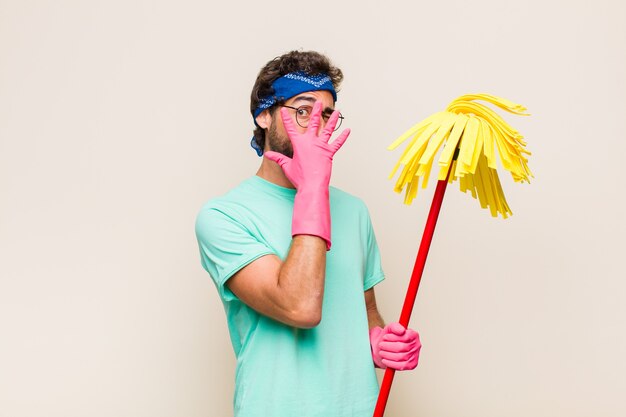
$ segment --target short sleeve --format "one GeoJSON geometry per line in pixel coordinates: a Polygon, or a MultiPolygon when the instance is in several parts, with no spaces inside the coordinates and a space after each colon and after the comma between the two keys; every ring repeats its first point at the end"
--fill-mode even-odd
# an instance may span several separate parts
{"type": "Polygon", "coordinates": [[[377,243],[375,234],[369,214],[366,208],[366,219],[365,226],[366,244],[364,286],[364,292],[384,280],[384,273],[382,268],[379,249],[377,243]]]}
{"type": "Polygon", "coordinates": [[[198,242],[202,266],[211,276],[217,288],[221,298],[225,301],[230,301],[238,298],[225,286],[226,281],[243,267],[262,256],[274,253],[268,246],[261,242],[236,220],[216,208],[204,208],[197,216],[195,227],[196,238],[198,242]]]}

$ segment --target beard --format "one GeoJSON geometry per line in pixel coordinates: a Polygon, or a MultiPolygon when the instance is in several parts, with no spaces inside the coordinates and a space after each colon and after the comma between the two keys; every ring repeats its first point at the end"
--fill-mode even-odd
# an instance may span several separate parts
{"type": "Polygon", "coordinates": [[[280,134],[277,130],[276,123],[272,123],[267,133],[267,138],[269,146],[269,150],[280,153],[290,158],[293,158],[293,147],[291,141],[287,135],[280,134]]]}

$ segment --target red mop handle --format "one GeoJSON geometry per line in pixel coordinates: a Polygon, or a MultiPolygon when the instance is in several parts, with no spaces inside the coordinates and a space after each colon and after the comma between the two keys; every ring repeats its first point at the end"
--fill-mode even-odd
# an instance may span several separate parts
{"type": "MultiPolygon", "coordinates": [[[[399,321],[406,328],[409,322],[424,268],[430,246],[443,199],[448,181],[447,177],[446,180],[440,180],[437,185],[425,227],[407,292],[399,321]]],[[[393,369],[387,368],[384,375],[373,417],[383,417],[395,371],[393,369]]]]}

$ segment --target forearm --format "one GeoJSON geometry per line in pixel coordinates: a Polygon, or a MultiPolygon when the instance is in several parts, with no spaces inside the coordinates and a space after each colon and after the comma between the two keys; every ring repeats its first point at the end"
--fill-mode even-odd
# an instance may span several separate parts
{"type": "Polygon", "coordinates": [[[326,242],[317,236],[303,235],[297,235],[293,237],[292,244],[286,259],[280,269],[277,282],[277,290],[278,294],[277,301],[280,300],[286,313],[305,327],[312,327],[318,324],[321,319],[321,313],[324,290],[326,259],[326,242]]]}
{"type": "Polygon", "coordinates": [[[374,289],[372,288],[364,292],[366,306],[369,329],[376,327],[385,327],[384,321],[377,307],[374,289]]]}
{"type": "Polygon", "coordinates": [[[368,309],[367,314],[368,319],[369,329],[371,329],[375,327],[384,327],[385,325],[384,321],[378,310],[374,308],[373,310],[368,309]]]}

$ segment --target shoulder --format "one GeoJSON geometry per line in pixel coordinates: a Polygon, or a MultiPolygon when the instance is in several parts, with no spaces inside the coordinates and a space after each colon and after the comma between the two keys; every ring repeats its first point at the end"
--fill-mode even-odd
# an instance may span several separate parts
{"type": "Polygon", "coordinates": [[[360,197],[356,196],[336,187],[332,186],[330,188],[330,193],[331,201],[335,201],[340,202],[343,204],[349,204],[354,206],[358,206],[366,209],[366,206],[364,202],[360,197]]]}
{"type": "Polygon", "coordinates": [[[331,186],[330,191],[331,206],[343,209],[348,209],[355,213],[361,214],[369,217],[369,213],[366,205],[364,201],[359,197],[349,193],[341,189],[331,186]]]}
{"type": "Polygon", "coordinates": [[[201,207],[199,214],[210,213],[214,211],[225,211],[232,210],[239,206],[244,206],[256,198],[262,193],[255,181],[254,177],[244,180],[235,187],[223,194],[212,198],[205,202],[201,207]]]}
{"type": "Polygon", "coordinates": [[[206,230],[207,226],[215,227],[221,223],[231,223],[236,221],[242,208],[246,206],[246,201],[250,198],[246,196],[250,191],[250,186],[246,180],[234,188],[222,195],[211,198],[202,205],[196,216],[196,230],[201,229],[206,230]]]}

